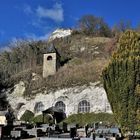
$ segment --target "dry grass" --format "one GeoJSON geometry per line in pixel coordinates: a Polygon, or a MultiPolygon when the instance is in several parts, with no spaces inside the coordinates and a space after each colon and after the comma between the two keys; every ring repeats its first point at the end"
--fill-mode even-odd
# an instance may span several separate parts
{"type": "MultiPolygon", "coordinates": [[[[76,86],[89,85],[90,81],[91,82],[101,81],[101,76],[102,70],[104,67],[108,62],[108,60],[104,59],[96,59],[92,61],[88,62],[84,60],[80,59],[75,59],[75,62],[74,60],[71,62],[60,68],[54,76],[51,76],[45,79],[42,78],[42,75],[38,75],[39,78],[36,80],[32,80],[32,70],[27,71],[18,75],[15,77],[13,78],[19,79],[25,81],[26,86],[26,90],[24,96],[27,97],[31,98],[35,96],[36,94],[41,92],[42,93],[47,90],[47,91],[54,90],[52,91],[59,89],[72,87],[76,86]]],[[[38,68],[39,72],[41,69],[42,68],[38,68]]]]}
{"type": "Polygon", "coordinates": [[[20,81],[25,81],[27,90],[25,94],[28,95],[34,95],[37,93],[45,91],[47,89],[51,89],[65,88],[80,85],[84,85],[84,84],[88,85],[91,82],[95,82],[101,80],[101,76],[102,70],[107,63],[109,54],[108,51],[114,44],[109,46],[112,46],[108,48],[106,44],[112,40],[109,38],[101,37],[97,37],[87,36],[79,34],[77,34],[68,37],[64,39],[57,39],[53,42],[58,50],[61,56],[62,61],[70,58],[71,60],[58,70],[56,74],[45,79],[42,78],[42,64],[31,69],[26,70],[16,74],[11,77],[11,82],[12,84],[14,80],[14,84],[19,82],[20,81]],[[32,80],[32,73],[36,73],[40,76],[38,80],[32,80]]]}
{"type": "Polygon", "coordinates": [[[82,64],[76,65],[72,65],[70,64],[66,65],[57,72],[55,76],[50,77],[46,80],[46,84],[48,88],[62,88],[75,86],[80,85],[87,84],[87,85],[91,82],[95,82],[101,80],[101,75],[102,69],[103,69],[105,65],[108,61],[104,59],[98,59],[91,62],[86,62],[82,64]]]}

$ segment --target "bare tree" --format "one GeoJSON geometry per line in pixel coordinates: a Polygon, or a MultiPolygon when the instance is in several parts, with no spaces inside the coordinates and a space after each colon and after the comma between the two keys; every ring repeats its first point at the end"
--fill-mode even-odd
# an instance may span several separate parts
{"type": "Polygon", "coordinates": [[[109,27],[106,22],[102,19],[104,18],[98,17],[96,17],[92,15],[86,15],[82,17],[81,18],[78,22],[78,26],[81,32],[82,32],[88,35],[103,36],[107,37],[110,36],[111,36],[111,31],[109,27]]]}

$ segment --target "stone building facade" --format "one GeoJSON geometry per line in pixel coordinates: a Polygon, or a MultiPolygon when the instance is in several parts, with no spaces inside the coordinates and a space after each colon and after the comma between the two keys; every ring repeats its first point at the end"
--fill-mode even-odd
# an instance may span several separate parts
{"type": "Polygon", "coordinates": [[[98,83],[91,83],[91,85],[87,86],[80,86],[71,88],[61,89],[54,92],[51,92],[46,94],[38,93],[34,99],[28,100],[27,100],[22,96],[24,92],[25,88],[25,84],[22,82],[20,82],[20,83],[16,85],[14,90],[13,93],[8,96],[10,104],[12,105],[12,107],[16,108],[17,104],[20,103],[24,103],[24,104],[19,111],[18,116],[19,119],[25,111],[25,110],[29,110],[35,113],[35,115],[41,114],[43,110],[45,110],[49,108],[50,107],[55,106],[63,110],[66,114],[68,116],[72,114],[82,113],[91,112],[99,113],[100,112],[112,113],[110,105],[107,98],[106,93],[103,87],[99,87],[95,85],[98,83]],[[19,94],[20,91],[20,96],[19,94]]]}
{"type": "MultiPolygon", "coordinates": [[[[34,97],[35,98],[30,100],[26,100],[23,96],[25,89],[25,83],[21,81],[19,84],[15,85],[15,87],[13,93],[9,95],[9,101],[12,106],[16,108],[17,104],[22,103],[24,104],[19,111],[18,116],[19,119],[21,116],[25,111],[25,110],[29,110],[35,113],[35,115],[42,113],[42,111],[47,109],[50,107],[54,106],[58,108],[63,110],[66,114],[68,116],[72,114],[82,113],[93,112],[97,113],[102,112],[112,113],[111,108],[109,103],[104,89],[99,82],[95,83],[90,83],[89,87],[85,85],[81,86],[77,86],[72,88],[67,88],[58,90],[54,92],[49,92],[49,94],[46,88],[46,94],[39,93],[34,97]]],[[[59,67],[60,67],[60,56],[57,51],[53,45],[51,45],[44,56],[43,67],[43,77],[45,78],[51,75],[54,75],[59,67]]]]}

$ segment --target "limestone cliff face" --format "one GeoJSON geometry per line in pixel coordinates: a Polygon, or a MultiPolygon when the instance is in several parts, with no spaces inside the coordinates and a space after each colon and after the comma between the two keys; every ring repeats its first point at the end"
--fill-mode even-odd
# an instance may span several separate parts
{"type": "Polygon", "coordinates": [[[20,81],[19,84],[15,85],[14,90],[8,97],[9,103],[13,106],[11,107],[16,108],[17,104],[22,103],[26,104],[22,106],[18,113],[18,117],[19,119],[24,112],[26,111],[24,110],[29,110],[33,111],[36,115],[41,113],[41,111],[46,109],[52,106],[55,106],[56,103],[61,101],[62,102],[65,104],[65,111],[68,117],[68,115],[79,113],[78,112],[78,106],[81,101],[85,100],[90,103],[90,108],[89,112],[94,112],[98,113],[99,112],[103,112],[112,113],[109,102],[108,103],[107,97],[105,91],[102,86],[97,86],[98,82],[96,83],[92,83],[88,86],[77,86],[77,87],[61,89],[54,92],[52,92],[50,91],[49,93],[46,91],[47,94],[38,93],[33,99],[28,100],[23,97],[23,94],[25,90],[25,86],[24,82],[20,81]],[[41,103],[41,107],[36,111],[36,107],[37,103],[41,103]]]}
{"type": "Polygon", "coordinates": [[[56,38],[63,38],[67,36],[71,35],[72,31],[73,30],[67,29],[57,29],[53,32],[52,33],[48,40],[51,41],[55,39],[56,38]]]}

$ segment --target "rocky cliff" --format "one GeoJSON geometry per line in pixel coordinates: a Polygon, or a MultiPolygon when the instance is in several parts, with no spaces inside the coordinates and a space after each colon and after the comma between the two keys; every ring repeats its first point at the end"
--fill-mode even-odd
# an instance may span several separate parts
{"type": "Polygon", "coordinates": [[[72,88],[66,88],[57,90],[54,92],[52,91],[48,92],[46,88],[44,95],[42,92],[40,92],[32,99],[25,98],[23,97],[25,89],[25,83],[21,81],[17,84],[16,84],[13,91],[8,97],[9,102],[13,108],[16,108],[18,104],[24,104],[20,109],[18,112],[17,117],[20,118],[26,110],[29,110],[35,113],[35,115],[36,115],[40,114],[43,110],[55,105],[57,102],[62,101],[65,105],[65,111],[67,115],[68,116],[72,114],[77,114],[78,112],[78,105],[80,102],[81,101],[85,100],[89,102],[90,104],[90,112],[94,112],[97,113],[101,112],[112,113],[110,105],[107,99],[106,93],[105,92],[102,86],[99,86],[99,82],[94,83],[90,83],[90,85],[89,86],[85,85],[81,86],[77,86],[72,88]],[[42,104],[41,108],[39,108],[35,105],[38,103],[40,103],[42,104]]]}
{"type": "Polygon", "coordinates": [[[13,48],[11,51],[1,53],[0,58],[0,67],[1,65],[0,73],[1,79],[4,79],[2,83],[8,85],[4,92],[7,93],[9,104],[11,104],[13,108],[17,108],[16,106],[20,103],[26,104],[22,106],[18,116],[20,116],[27,109],[28,109],[38,114],[35,108],[36,104],[42,103],[40,111],[49,107],[53,105],[57,102],[61,101],[65,104],[67,116],[73,113],[78,113],[78,106],[81,101],[86,100],[89,105],[89,112],[111,112],[110,106],[107,99],[106,94],[102,86],[102,78],[101,76],[102,70],[108,62],[111,52],[115,46],[113,40],[110,38],[88,36],[82,34],[69,31],[69,35],[59,38],[55,38],[51,41],[27,42],[18,42],[18,47],[13,48]],[[46,49],[49,47],[50,43],[54,44],[61,57],[60,58],[61,66],[58,70],[55,75],[46,78],[42,78],[42,74],[43,54],[46,53],[46,49]]]}

